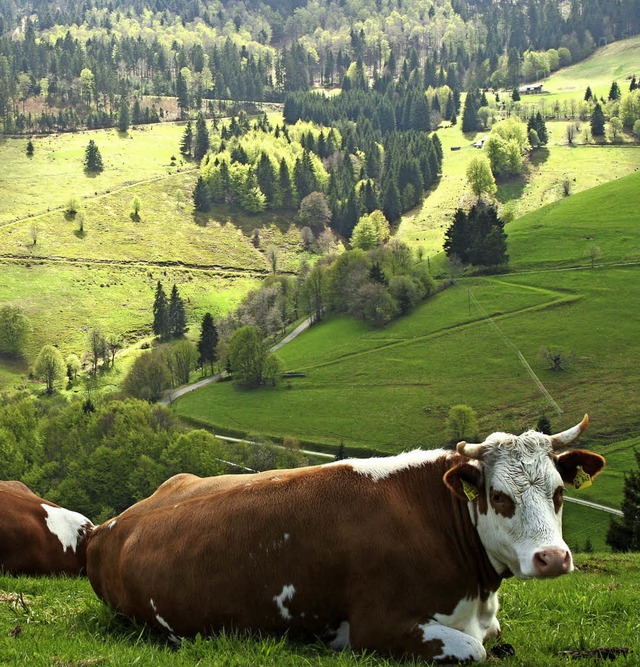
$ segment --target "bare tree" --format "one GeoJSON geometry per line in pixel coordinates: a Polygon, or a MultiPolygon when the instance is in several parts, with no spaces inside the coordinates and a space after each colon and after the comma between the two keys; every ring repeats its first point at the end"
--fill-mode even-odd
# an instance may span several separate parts
{"type": "Polygon", "coordinates": [[[277,247],[273,245],[269,245],[266,250],[266,254],[272,274],[276,274],[277,272],[279,256],[279,252],[277,247]]]}
{"type": "Polygon", "coordinates": [[[88,338],[89,348],[89,356],[91,364],[91,373],[96,376],[100,359],[104,359],[107,347],[104,336],[99,329],[92,329],[89,334],[88,338]]]}
{"type": "Polygon", "coordinates": [[[564,370],[566,366],[570,363],[572,355],[570,353],[559,350],[546,347],[542,347],[539,352],[539,356],[549,365],[549,369],[555,372],[560,372],[564,370]]]}

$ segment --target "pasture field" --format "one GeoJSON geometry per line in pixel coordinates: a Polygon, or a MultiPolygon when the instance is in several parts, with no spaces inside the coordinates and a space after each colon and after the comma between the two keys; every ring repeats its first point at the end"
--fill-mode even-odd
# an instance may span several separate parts
{"type": "MultiPolygon", "coordinates": [[[[26,351],[26,359],[34,359],[44,344],[56,342],[64,356],[74,353],[80,356],[87,347],[87,336],[91,329],[98,328],[106,335],[114,333],[122,336],[125,345],[132,345],[151,335],[152,309],[157,280],[162,281],[165,291],[170,292],[172,285],[177,284],[182,298],[190,305],[190,324],[196,328],[205,312],[222,314],[238,303],[248,289],[256,285],[255,278],[248,274],[231,275],[213,270],[188,269],[148,265],[96,264],[80,261],[57,261],[52,268],[50,261],[15,261],[3,263],[0,275],[0,302],[19,304],[31,321],[33,328],[26,351]]],[[[23,373],[28,369],[19,362],[14,362],[13,369],[23,373]]],[[[0,375],[0,388],[4,384],[0,375]]]]}
{"type": "Polygon", "coordinates": [[[33,138],[35,152],[32,158],[26,156],[27,138],[0,138],[0,149],[3,165],[0,175],[0,223],[30,215],[34,216],[65,205],[71,196],[83,199],[125,187],[131,184],[172,174],[181,168],[192,168],[180,161],[179,144],[184,127],[180,124],[162,123],[131,129],[124,135],[115,129],[105,130],[91,130],[38,137],[33,138]],[[84,152],[91,138],[95,141],[103,158],[104,172],[94,176],[86,176],[83,166],[84,152]],[[171,166],[171,156],[178,157],[175,166],[171,166]]]}
{"type": "MultiPolygon", "coordinates": [[[[93,665],[116,667],[129,665],[187,667],[205,664],[241,667],[248,665],[280,667],[303,664],[312,667],[411,667],[418,664],[412,661],[396,662],[374,654],[360,654],[350,651],[332,652],[319,643],[306,645],[275,637],[243,637],[227,635],[183,641],[177,648],[159,636],[112,613],[94,596],[87,579],[52,579],[2,576],[0,580],[0,664],[39,667],[93,665]]],[[[567,666],[565,651],[582,652],[583,656],[569,662],[577,667],[588,667],[598,663],[588,654],[599,648],[627,649],[629,654],[618,657],[614,664],[624,666],[636,665],[640,648],[640,621],[637,614],[640,598],[640,557],[636,555],[592,555],[575,555],[577,570],[570,575],[547,581],[505,581],[500,589],[501,609],[498,616],[502,625],[503,641],[514,646],[515,654],[499,662],[506,667],[530,667],[534,665],[567,666]]]]}
{"type": "Polygon", "coordinates": [[[637,394],[638,370],[633,363],[634,319],[620,317],[621,312],[635,312],[640,305],[639,291],[626,289],[637,277],[637,267],[511,275],[488,279],[466,279],[420,306],[409,318],[400,319],[379,332],[370,330],[362,323],[336,318],[320,324],[278,351],[286,370],[305,371],[306,377],[286,381],[276,388],[243,392],[230,383],[214,384],[182,397],[173,405],[178,413],[224,432],[258,432],[273,437],[289,435],[308,441],[391,453],[417,446],[430,447],[446,445],[445,420],[451,404],[470,404],[478,413],[481,437],[499,429],[517,433],[535,425],[539,416],[547,412],[555,428],[576,424],[587,411],[593,419],[584,441],[591,444],[637,432],[639,407],[637,394]],[[574,356],[564,373],[551,373],[537,354],[545,346],[574,356]],[[565,413],[561,419],[553,410],[518,359],[519,350],[565,413]]]}
{"type": "Polygon", "coordinates": [[[575,64],[552,73],[549,77],[540,81],[545,89],[552,95],[537,95],[523,96],[523,100],[533,100],[545,98],[555,101],[556,97],[564,94],[582,100],[586,89],[589,85],[595,95],[607,99],[612,81],[616,80],[623,91],[627,91],[631,77],[635,74],[637,78],[640,74],[640,36],[635,36],[624,40],[617,41],[600,48],[589,57],[575,64]]]}

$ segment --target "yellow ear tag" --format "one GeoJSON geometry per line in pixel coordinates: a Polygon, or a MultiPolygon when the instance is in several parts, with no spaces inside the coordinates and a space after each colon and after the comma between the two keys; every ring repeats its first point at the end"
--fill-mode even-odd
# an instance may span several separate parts
{"type": "Polygon", "coordinates": [[[592,485],[592,480],[590,475],[586,472],[585,472],[581,466],[578,466],[576,476],[573,482],[573,485],[576,490],[584,489],[592,485]]]}
{"type": "Polygon", "coordinates": [[[479,492],[477,488],[466,481],[462,479],[463,490],[465,494],[469,501],[473,501],[479,496],[479,492]]]}

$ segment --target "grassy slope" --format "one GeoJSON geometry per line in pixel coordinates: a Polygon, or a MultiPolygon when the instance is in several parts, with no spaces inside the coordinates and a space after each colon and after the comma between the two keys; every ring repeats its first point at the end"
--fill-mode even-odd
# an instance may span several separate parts
{"type": "Polygon", "coordinates": [[[35,156],[30,160],[24,153],[26,139],[1,139],[0,151],[5,167],[0,173],[0,303],[14,303],[25,309],[34,327],[23,362],[0,361],[0,388],[25,385],[28,368],[44,343],[56,343],[64,354],[84,352],[87,333],[93,327],[122,335],[128,345],[150,334],[153,291],[159,279],[169,291],[174,281],[185,299],[191,324],[196,328],[204,312],[223,313],[236,304],[266,270],[264,250],[272,242],[281,249],[280,268],[291,271],[299,254],[299,234],[287,215],[250,216],[219,206],[206,215],[194,213],[191,195],[198,171],[178,159],[178,167],[170,167],[170,158],[176,154],[182,127],[176,124],[162,124],[130,130],[126,137],[114,131],[94,131],[35,138],[35,156]],[[81,168],[84,149],[91,137],[99,145],[105,165],[103,174],[88,177],[81,168]],[[79,198],[84,216],[84,232],[80,232],[77,219],[68,219],[62,210],[71,196],[79,198]],[[140,221],[131,220],[131,201],[135,196],[141,201],[140,221]],[[262,248],[256,248],[250,240],[255,227],[260,229],[262,248]],[[37,242],[32,241],[35,227],[37,242]]]}
{"type": "MultiPolygon", "coordinates": [[[[542,80],[544,89],[553,95],[563,93],[580,94],[580,100],[584,96],[587,86],[591,87],[593,93],[599,97],[607,98],[612,81],[616,80],[622,90],[628,90],[629,80],[633,74],[638,75],[638,64],[640,60],[640,36],[635,36],[628,39],[614,42],[599,49],[587,59],[553,73],[546,79],[542,80]]],[[[531,96],[532,99],[540,96],[531,96]]]]}
{"type": "MultiPolygon", "coordinates": [[[[45,667],[52,665],[92,665],[127,666],[132,664],[183,667],[205,664],[239,667],[249,665],[281,667],[300,664],[328,667],[389,667],[416,663],[389,661],[377,656],[330,651],[318,644],[303,645],[276,638],[249,639],[225,636],[184,642],[177,650],[156,636],[111,613],[95,596],[86,580],[0,577],[0,622],[4,630],[0,635],[0,664],[45,667]],[[21,630],[14,636],[9,632],[17,627],[21,630]]],[[[640,558],[636,555],[621,556],[577,556],[578,570],[571,575],[554,580],[525,582],[508,580],[502,584],[500,617],[504,640],[514,646],[516,655],[500,662],[507,667],[529,667],[533,665],[561,666],[568,664],[561,653],[566,650],[592,650],[599,647],[624,647],[634,652],[628,657],[616,660],[616,665],[635,665],[640,647],[640,637],[637,610],[640,600],[640,558]]],[[[576,667],[593,665],[593,659],[571,660],[576,667]]]]}
{"type": "Polygon", "coordinates": [[[308,439],[392,451],[418,444],[430,446],[444,444],[443,422],[451,404],[467,403],[481,415],[480,432],[530,427],[549,407],[521,364],[512,345],[523,354],[567,415],[555,421],[562,425],[588,411],[594,416],[590,439],[635,432],[640,406],[634,388],[639,372],[629,362],[636,333],[633,319],[619,314],[635,312],[640,306],[640,293],[627,287],[636,279],[637,266],[567,271],[530,271],[549,268],[549,255],[559,267],[568,262],[589,266],[586,245],[595,241],[603,250],[602,260],[613,263],[640,259],[640,252],[633,235],[636,216],[632,204],[640,176],[634,175],[620,181],[568,199],[509,226],[512,265],[528,272],[484,279],[468,279],[431,299],[413,314],[379,331],[339,318],[321,325],[280,351],[286,369],[307,371],[307,376],[268,392],[239,392],[230,385],[213,386],[181,399],[177,406],[179,413],[200,417],[216,425],[308,439]],[[566,373],[554,374],[546,370],[537,353],[543,345],[573,353],[574,361],[566,373]],[[616,217],[611,220],[609,188],[617,202],[616,217]],[[485,318],[493,314],[499,333],[485,318]]]}

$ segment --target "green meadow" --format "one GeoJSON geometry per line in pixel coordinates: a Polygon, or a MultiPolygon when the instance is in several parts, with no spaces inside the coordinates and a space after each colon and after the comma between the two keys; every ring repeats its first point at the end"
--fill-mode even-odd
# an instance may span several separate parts
{"type": "Polygon", "coordinates": [[[179,124],[163,123],[131,129],[125,134],[112,130],[93,130],[32,138],[35,150],[32,158],[26,156],[27,138],[0,138],[0,150],[3,160],[3,168],[0,172],[0,223],[28,216],[34,216],[64,205],[72,195],[82,200],[119,189],[141,181],[159,178],[191,166],[181,163],[178,147],[183,128],[179,124]],[[101,174],[86,176],[83,166],[84,153],[90,139],[94,140],[100,150],[105,168],[101,174]],[[173,167],[172,157],[179,158],[173,167]]]}
{"type": "MultiPolygon", "coordinates": [[[[35,667],[104,665],[110,667],[123,667],[131,665],[165,665],[175,667],[193,667],[204,664],[237,667],[248,665],[280,667],[299,665],[314,667],[410,667],[419,663],[410,660],[399,662],[370,653],[334,652],[319,643],[303,644],[279,637],[223,635],[184,641],[177,647],[145,628],[134,624],[112,612],[97,599],[86,579],[9,577],[4,575],[0,580],[0,622],[4,630],[0,635],[0,663],[10,665],[31,665],[35,667]]],[[[501,608],[498,615],[502,628],[502,641],[513,645],[516,654],[499,661],[506,667],[530,667],[534,665],[565,666],[569,663],[565,652],[573,652],[572,666],[586,667],[601,663],[593,658],[595,649],[617,650],[619,656],[613,665],[635,666],[640,648],[640,622],[637,611],[640,600],[639,555],[575,555],[576,571],[569,575],[548,581],[504,581],[500,590],[501,608]]]]}
{"type": "MultiPolygon", "coordinates": [[[[593,93],[599,97],[607,98],[611,84],[615,79],[623,91],[627,90],[631,77],[635,74],[637,78],[640,74],[640,36],[636,36],[623,40],[617,41],[600,48],[589,57],[584,60],[555,72],[542,81],[544,90],[551,94],[545,97],[555,100],[556,95],[565,94],[582,99],[587,87],[591,87],[593,93]]],[[[532,96],[525,98],[533,100],[544,96],[532,96]]]]}

